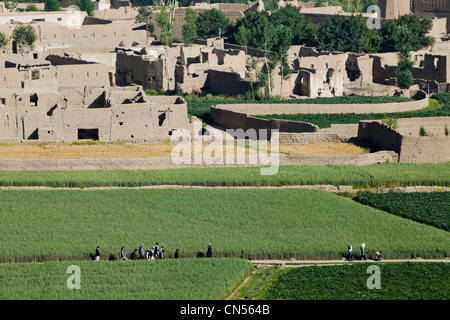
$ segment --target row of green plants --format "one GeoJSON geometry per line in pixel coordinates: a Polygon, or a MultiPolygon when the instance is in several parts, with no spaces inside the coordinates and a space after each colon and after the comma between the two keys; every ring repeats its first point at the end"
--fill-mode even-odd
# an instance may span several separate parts
{"type": "MultiPolygon", "coordinates": [[[[412,99],[403,97],[373,96],[356,96],[324,97],[301,99],[280,99],[280,97],[274,96],[270,97],[255,95],[250,92],[245,95],[230,96],[220,95],[216,96],[212,95],[205,95],[191,94],[184,97],[188,106],[188,113],[191,115],[203,117],[209,115],[211,106],[214,106],[218,104],[238,104],[242,103],[261,104],[343,104],[367,104],[390,103],[413,101],[412,99]]],[[[151,95],[155,93],[147,91],[147,95],[151,95]]]]}
{"type": "Polygon", "coordinates": [[[157,170],[133,170],[43,171],[0,171],[0,186],[35,186],[80,188],[93,187],[134,187],[160,185],[211,186],[281,186],[304,185],[350,185],[357,188],[367,188],[409,186],[421,185],[428,186],[450,186],[450,162],[437,164],[387,163],[360,166],[356,165],[292,165],[280,166],[278,172],[273,175],[261,175],[261,167],[225,167],[203,168],[188,168],[157,170]]]}
{"type": "Polygon", "coordinates": [[[283,114],[261,115],[254,116],[265,119],[282,119],[312,123],[322,128],[327,128],[334,124],[355,124],[362,120],[381,120],[390,121],[391,119],[421,117],[443,117],[450,116],[450,93],[441,93],[439,94],[434,94],[431,98],[438,100],[443,107],[438,108],[434,107],[429,107],[421,110],[401,112],[383,113],[374,113],[362,114],[352,113],[330,114],[283,114]]]}
{"type": "MultiPolygon", "coordinates": [[[[448,276],[450,269],[450,263],[431,263],[409,262],[407,263],[380,263],[376,264],[380,269],[380,288],[369,289],[367,285],[368,280],[372,273],[366,273],[370,264],[363,264],[357,263],[349,265],[333,266],[318,266],[284,269],[277,272],[269,286],[261,292],[259,298],[265,300],[401,300],[450,300],[450,280],[448,276]]],[[[369,280],[372,285],[374,280],[369,280]]]]}
{"type": "Polygon", "coordinates": [[[250,271],[251,263],[241,259],[214,259],[179,259],[144,261],[102,261],[98,262],[86,261],[32,263],[0,264],[0,300],[217,300],[244,275],[250,271]],[[78,266],[80,273],[80,289],[70,289],[66,286],[67,280],[74,286],[78,283],[73,278],[69,279],[73,274],[73,270],[69,269],[71,273],[67,273],[69,266],[78,266]]]}
{"type": "Polygon", "coordinates": [[[319,259],[336,260],[346,256],[349,244],[356,248],[364,241],[368,258],[374,258],[377,250],[385,258],[444,258],[449,256],[450,238],[447,231],[404,219],[324,191],[301,189],[185,189],[156,189],[76,190],[0,190],[0,232],[2,239],[0,246],[0,262],[56,261],[61,260],[90,260],[96,246],[100,246],[101,259],[108,259],[112,255],[118,255],[123,245],[128,255],[143,243],[145,251],[158,241],[160,247],[164,245],[166,258],[171,260],[177,247],[183,259],[205,255],[208,243],[212,243],[213,257],[237,257],[247,259],[319,259]]]}
{"type": "Polygon", "coordinates": [[[402,193],[391,192],[387,193],[361,193],[356,196],[355,200],[360,203],[366,205],[409,219],[448,231],[450,231],[450,192],[420,193],[402,193]]]}

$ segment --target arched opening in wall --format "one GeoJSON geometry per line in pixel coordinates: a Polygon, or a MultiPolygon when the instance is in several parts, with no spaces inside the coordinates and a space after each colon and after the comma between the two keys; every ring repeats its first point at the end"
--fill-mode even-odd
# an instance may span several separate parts
{"type": "Polygon", "coordinates": [[[159,126],[162,126],[166,118],[166,113],[164,112],[162,113],[158,116],[159,124],[159,126]]]}
{"type": "Polygon", "coordinates": [[[99,141],[99,129],[97,128],[94,129],[78,129],[78,140],[85,140],[87,139],[99,141]]]}

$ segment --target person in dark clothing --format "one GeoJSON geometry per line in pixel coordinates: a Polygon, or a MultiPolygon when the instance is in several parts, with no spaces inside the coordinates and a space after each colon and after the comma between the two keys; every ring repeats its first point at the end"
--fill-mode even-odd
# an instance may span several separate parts
{"type": "Polygon", "coordinates": [[[99,246],[97,246],[95,256],[95,261],[99,261],[100,259],[99,246]]]}
{"type": "Polygon", "coordinates": [[[126,255],[125,249],[124,245],[121,249],[121,260],[127,260],[126,255]]]}
{"type": "Polygon", "coordinates": [[[207,250],[206,258],[207,257],[213,258],[212,257],[212,249],[211,244],[210,242],[207,250]]]}
{"type": "Polygon", "coordinates": [[[153,248],[154,248],[154,258],[157,259],[159,258],[159,249],[158,242],[156,242],[156,243],[153,248]]]}
{"type": "Polygon", "coordinates": [[[174,258],[177,259],[179,258],[179,248],[177,248],[174,255],[174,258]]]}
{"type": "Polygon", "coordinates": [[[137,253],[138,249],[135,249],[131,255],[130,259],[132,260],[136,260],[137,258],[137,253]]]}

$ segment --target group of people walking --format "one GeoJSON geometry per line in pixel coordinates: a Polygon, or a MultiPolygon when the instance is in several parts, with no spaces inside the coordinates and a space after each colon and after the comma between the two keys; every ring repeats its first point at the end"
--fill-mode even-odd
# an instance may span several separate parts
{"type": "MultiPolygon", "coordinates": [[[[161,244],[161,247],[159,247],[159,243],[156,241],[155,245],[145,251],[144,248],[144,244],[141,244],[138,251],[138,249],[134,249],[129,258],[130,260],[147,259],[145,260],[165,259],[165,251],[164,244],[161,244]]],[[[120,253],[120,260],[128,260],[124,245],[122,247],[120,253]]],[[[96,261],[100,261],[100,255],[99,246],[97,246],[95,255],[93,259],[96,261]]],[[[211,243],[209,243],[206,256],[212,258],[212,250],[211,243]]],[[[174,258],[177,259],[180,257],[180,250],[181,249],[177,248],[174,254],[174,258]]]]}
{"type": "MultiPolygon", "coordinates": [[[[349,261],[354,261],[355,259],[355,257],[353,251],[352,245],[349,245],[348,250],[349,255],[348,260],[349,261]]],[[[360,247],[361,251],[361,259],[359,260],[367,260],[365,253],[365,243],[362,243],[360,247]]],[[[381,255],[377,250],[376,255],[376,261],[381,261],[381,255]]]]}

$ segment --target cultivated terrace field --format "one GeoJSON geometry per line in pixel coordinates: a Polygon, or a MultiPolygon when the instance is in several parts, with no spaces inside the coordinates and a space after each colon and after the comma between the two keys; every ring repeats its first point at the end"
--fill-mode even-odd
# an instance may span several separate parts
{"type": "Polygon", "coordinates": [[[6,299],[49,300],[71,299],[108,300],[134,300],[138,299],[153,300],[195,300],[218,299],[245,274],[251,270],[251,263],[241,259],[184,259],[172,260],[134,261],[101,261],[97,263],[90,261],[55,262],[35,263],[0,264],[0,300],[6,299]],[[80,290],[69,290],[65,284],[70,275],[67,271],[68,267],[73,265],[78,266],[81,272],[80,290]]]}
{"type": "Polygon", "coordinates": [[[356,196],[355,200],[363,204],[409,219],[436,227],[450,232],[450,192],[422,193],[398,193],[390,192],[388,193],[363,193],[356,196]]]}
{"type": "Polygon", "coordinates": [[[185,168],[165,170],[119,170],[83,171],[0,171],[0,186],[37,186],[60,187],[104,187],[109,186],[132,187],[156,185],[231,186],[276,186],[328,184],[337,186],[342,185],[349,185],[360,188],[388,187],[421,185],[426,186],[450,186],[450,162],[445,163],[431,164],[387,163],[361,166],[353,165],[292,165],[280,166],[278,174],[262,176],[259,167],[201,168],[185,168]]]}
{"type": "Polygon", "coordinates": [[[0,262],[72,260],[88,260],[98,244],[105,259],[112,255],[118,257],[121,247],[125,245],[128,255],[143,242],[148,249],[156,242],[165,246],[167,258],[172,257],[175,250],[179,246],[182,258],[196,257],[199,251],[205,253],[208,243],[212,243],[215,257],[239,257],[247,259],[340,259],[346,256],[348,244],[358,248],[360,243],[366,242],[368,257],[375,258],[375,251],[380,251],[384,258],[444,258],[449,256],[450,240],[449,232],[398,217],[324,191],[301,189],[250,189],[246,190],[216,189],[122,189],[93,191],[73,190],[0,190],[0,212],[2,241],[0,245],[0,262]]]}
{"type": "Polygon", "coordinates": [[[371,264],[362,264],[326,266],[315,266],[280,269],[262,269],[253,284],[242,290],[240,298],[249,299],[280,300],[448,300],[450,296],[450,280],[448,276],[450,269],[450,263],[427,263],[412,262],[408,263],[380,263],[376,265],[380,268],[380,289],[369,289],[366,284],[370,274],[366,271],[371,264]]]}
{"type": "MultiPolygon", "coordinates": [[[[254,116],[265,119],[282,119],[312,123],[322,128],[327,128],[331,126],[331,124],[356,124],[363,120],[377,120],[402,118],[425,117],[437,117],[450,116],[450,93],[441,93],[439,94],[434,94],[430,100],[429,106],[423,110],[413,111],[399,112],[378,114],[374,113],[360,114],[352,113],[330,114],[283,114],[261,115],[254,116]]],[[[359,102],[362,103],[369,103],[367,102],[359,102]]]]}

